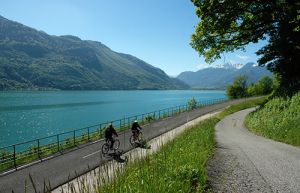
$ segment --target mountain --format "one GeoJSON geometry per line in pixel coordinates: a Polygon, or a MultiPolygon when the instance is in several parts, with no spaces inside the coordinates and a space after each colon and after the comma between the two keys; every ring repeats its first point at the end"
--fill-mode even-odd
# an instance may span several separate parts
{"type": "Polygon", "coordinates": [[[185,89],[189,87],[179,80],[172,79],[163,71],[131,55],[116,52],[99,42],[86,40],[82,40],[77,37],[69,35],[61,36],[52,36],[21,24],[7,19],[0,16],[0,90],[23,89],[50,89],[73,90],[96,89],[185,89]]]}
{"type": "Polygon", "coordinates": [[[264,67],[260,67],[253,64],[255,63],[248,63],[244,65],[234,65],[226,64],[221,67],[217,68],[208,68],[202,69],[196,72],[186,71],[188,72],[183,72],[176,77],[181,80],[193,88],[214,89],[224,89],[227,85],[232,83],[237,76],[242,75],[247,75],[249,83],[253,83],[260,79],[261,77],[266,76],[272,76],[272,73],[264,67]]]}

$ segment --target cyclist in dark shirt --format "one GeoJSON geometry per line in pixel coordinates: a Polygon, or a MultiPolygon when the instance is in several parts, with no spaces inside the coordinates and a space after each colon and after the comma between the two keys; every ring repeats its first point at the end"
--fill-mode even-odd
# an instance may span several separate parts
{"type": "Polygon", "coordinates": [[[107,128],[106,127],[105,134],[105,138],[106,142],[110,141],[111,142],[110,145],[110,149],[114,148],[113,147],[113,145],[115,141],[113,137],[113,135],[118,136],[117,132],[116,131],[112,125],[112,124],[111,122],[107,128]]]}
{"type": "Polygon", "coordinates": [[[142,129],[138,123],[138,122],[139,121],[135,120],[132,125],[131,129],[135,139],[137,139],[137,138],[139,134],[141,129],[142,129]]]}

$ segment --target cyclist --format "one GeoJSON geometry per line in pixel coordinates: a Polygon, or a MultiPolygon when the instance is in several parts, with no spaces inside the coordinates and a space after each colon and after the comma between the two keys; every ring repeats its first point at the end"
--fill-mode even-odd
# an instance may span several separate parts
{"type": "Polygon", "coordinates": [[[118,136],[118,135],[116,131],[112,125],[112,123],[109,123],[109,126],[106,128],[105,133],[105,138],[106,142],[110,141],[110,149],[112,149],[115,141],[113,137],[114,134],[117,138],[118,136]]]}
{"type": "Polygon", "coordinates": [[[134,137],[134,140],[136,140],[139,134],[141,129],[142,129],[138,123],[138,122],[139,121],[135,120],[132,125],[131,129],[134,137]]]}

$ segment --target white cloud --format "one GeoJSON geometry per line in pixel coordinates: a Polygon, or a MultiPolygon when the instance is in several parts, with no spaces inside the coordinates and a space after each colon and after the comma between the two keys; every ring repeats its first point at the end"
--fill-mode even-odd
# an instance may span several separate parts
{"type": "Polygon", "coordinates": [[[233,60],[229,60],[229,63],[232,64],[236,64],[237,62],[233,60]]]}
{"type": "Polygon", "coordinates": [[[244,60],[248,60],[250,57],[249,56],[236,54],[235,56],[240,59],[244,60]]]}
{"type": "Polygon", "coordinates": [[[204,68],[208,68],[210,66],[207,64],[198,64],[196,67],[197,70],[204,69],[204,68]]]}

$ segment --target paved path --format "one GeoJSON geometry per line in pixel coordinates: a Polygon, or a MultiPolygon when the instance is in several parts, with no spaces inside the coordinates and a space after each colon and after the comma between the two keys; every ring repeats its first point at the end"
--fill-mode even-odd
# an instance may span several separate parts
{"type": "Polygon", "coordinates": [[[226,117],[216,125],[216,133],[217,149],[213,159],[209,162],[208,166],[209,182],[214,192],[256,192],[260,193],[265,192],[269,192],[300,193],[300,148],[267,139],[253,134],[244,127],[243,122],[246,115],[254,109],[252,108],[235,113],[226,117]]]}
{"type": "MultiPolygon", "coordinates": [[[[106,160],[99,151],[103,141],[101,141],[76,148],[71,151],[42,162],[30,166],[4,176],[0,176],[0,193],[12,192],[12,190],[16,193],[22,193],[26,184],[27,188],[27,192],[33,192],[33,188],[28,175],[30,174],[35,183],[36,188],[38,192],[43,192],[44,184],[50,184],[52,190],[53,189],[65,183],[79,175],[81,175],[97,167],[101,163],[106,160]]],[[[183,113],[179,115],[162,120],[153,122],[143,127],[143,131],[145,139],[151,139],[160,135],[187,122],[207,113],[219,110],[229,105],[238,103],[242,100],[234,100],[197,109],[193,111],[183,113]]],[[[127,152],[131,147],[129,143],[130,132],[125,132],[119,135],[119,139],[121,143],[120,148],[127,152]]]]}

